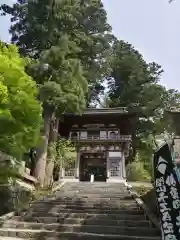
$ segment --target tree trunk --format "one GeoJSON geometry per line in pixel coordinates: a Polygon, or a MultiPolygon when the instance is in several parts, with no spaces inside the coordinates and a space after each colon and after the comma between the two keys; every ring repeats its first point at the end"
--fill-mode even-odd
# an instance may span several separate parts
{"type": "Polygon", "coordinates": [[[58,148],[58,145],[57,147],[56,151],[57,149],[56,156],[56,181],[59,181],[62,177],[63,162],[63,160],[58,148]]]}
{"type": "Polygon", "coordinates": [[[130,163],[131,163],[135,160],[137,152],[137,136],[136,138],[137,134],[137,125],[139,118],[140,117],[136,116],[135,119],[132,120],[132,141],[131,145],[132,147],[132,152],[130,158],[130,163]]]}
{"type": "Polygon", "coordinates": [[[49,109],[45,107],[44,110],[44,124],[42,132],[42,142],[40,147],[38,149],[37,147],[36,158],[36,164],[35,169],[33,174],[35,178],[37,178],[38,181],[41,187],[43,187],[44,182],[46,165],[47,159],[47,153],[49,137],[50,127],[50,122],[52,117],[52,113],[49,109]]]}
{"type": "Polygon", "coordinates": [[[63,169],[64,165],[64,161],[61,157],[60,161],[59,170],[59,179],[61,179],[63,177],[62,174],[63,169]]]}
{"type": "Polygon", "coordinates": [[[56,156],[56,147],[58,135],[59,119],[60,118],[54,118],[51,122],[50,126],[50,130],[48,146],[49,150],[48,151],[47,163],[46,165],[45,178],[44,185],[46,186],[50,186],[52,184],[53,178],[53,173],[54,167],[56,156]]]}
{"type": "MultiPolygon", "coordinates": [[[[53,183],[55,181],[59,181],[60,177],[59,174],[60,170],[60,166],[56,163],[53,170],[53,183]]],[[[57,159],[57,158],[56,157],[56,159],[57,159]]]]}
{"type": "Polygon", "coordinates": [[[137,152],[136,139],[136,134],[133,133],[132,136],[132,152],[131,159],[131,163],[135,160],[137,152]]]}
{"type": "Polygon", "coordinates": [[[36,149],[35,148],[31,148],[29,154],[30,162],[28,167],[30,168],[30,175],[33,175],[34,173],[34,172],[36,165],[36,149]]]}

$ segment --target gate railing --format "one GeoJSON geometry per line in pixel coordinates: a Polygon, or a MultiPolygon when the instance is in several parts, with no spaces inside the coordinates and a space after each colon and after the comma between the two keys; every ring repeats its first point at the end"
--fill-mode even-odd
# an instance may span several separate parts
{"type": "Polygon", "coordinates": [[[64,173],[64,177],[75,177],[76,171],[76,169],[74,168],[68,168],[70,169],[65,169],[64,173]]]}
{"type": "Polygon", "coordinates": [[[74,140],[119,140],[130,141],[131,139],[131,135],[118,135],[111,137],[109,136],[105,137],[107,136],[72,136],[69,138],[73,141],[74,140]]]}

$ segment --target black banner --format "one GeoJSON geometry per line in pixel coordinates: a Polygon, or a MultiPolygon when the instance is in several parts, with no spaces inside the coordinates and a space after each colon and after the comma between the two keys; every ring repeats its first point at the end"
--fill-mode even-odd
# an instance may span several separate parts
{"type": "Polygon", "coordinates": [[[154,182],[156,193],[161,223],[162,229],[162,239],[167,240],[180,240],[180,185],[178,181],[174,166],[170,149],[166,142],[159,150],[154,153],[154,182]]]}

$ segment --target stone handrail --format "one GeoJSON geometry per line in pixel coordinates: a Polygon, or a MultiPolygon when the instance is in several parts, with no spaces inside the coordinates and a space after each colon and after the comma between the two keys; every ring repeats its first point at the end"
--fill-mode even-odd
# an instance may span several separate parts
{"type": "Polygon", "coordinates": [[[36,185],[38,182],[36,178],[30,175],[25,172],[20,174],[20,178],[22,178],[26,183],[26,181],[30,183],[31,184],[32,184],[36,185]]]}
{"type": "MultiPolygon", "coordinates": [[[[20,179],[30,184],[34,184],[33,185],[37,184],[37,179],[26,172],[25,163],[24,165],[24,171],[23,169],[18,171],[16,175],[17,179],[20,179]]],[[[15,165],[19,164],[15,158],[1,151],[0,152],[0,164],[4,165],[5,164],[9,162],[10,164],[14,164],[15,165]]],[[[29,171],[30,173],[30,170],[29,171]]]]}
{"type": "Polygon", "coordinates": [[[156,228],[161,229],[160,223],[156,215],[150,211],[150,210],[143,200],[141,198],[137,192],[131,190],[132,186],[127,183],[125,185],[127,188],[130,194],[134,199],[139,207],[140,208],[142,209],[147,217],[150,221],[156,228]]]}

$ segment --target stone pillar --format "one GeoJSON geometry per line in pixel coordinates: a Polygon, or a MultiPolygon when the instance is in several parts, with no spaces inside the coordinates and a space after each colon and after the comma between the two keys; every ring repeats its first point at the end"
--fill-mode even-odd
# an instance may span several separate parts
{"type": "Polygon", "coordinates": [[[80,158],[80,153],[79,149],[77,149],[77,153],[76,162],[76,178],[79,179],[79,172],[80,158]]]}
{"type": "Polygon", "coordinates": [[[106,128],[106,139],[108,139],[108,128],[106,128]]]}
{"type": "Polygon", "coordinates": [[[61,178],[64,179],[65,175],[65,171],[64,167],[62,167],[61,172],[61,178]]]}
{"type": "Polygon", "coordinates": [[[122,177],[126,179],[126,169],[125,160],[124,151],[122,151],[122,177]]]}
{"type": "Polygon", "coordinates": [[[110,170],[109,157],[109,153],[107,150],[106,155],[106,164],[107,178],[111,177],[110,176],[110,170]]]}
{"type": "Polygon", "coordinates": [[[64,175],[63,174],[63,163],[61,159],[61,161],[59,171],[59,179],[62,179],[64,175]]]}

